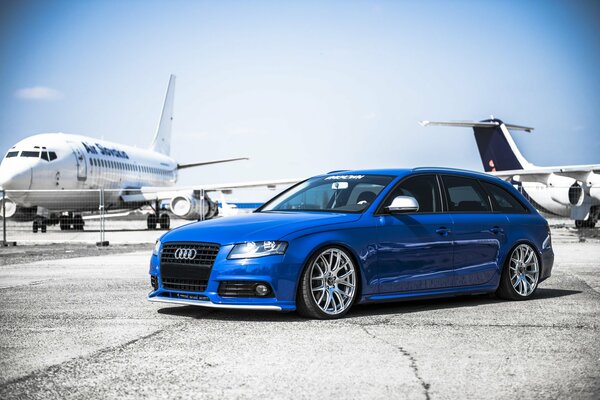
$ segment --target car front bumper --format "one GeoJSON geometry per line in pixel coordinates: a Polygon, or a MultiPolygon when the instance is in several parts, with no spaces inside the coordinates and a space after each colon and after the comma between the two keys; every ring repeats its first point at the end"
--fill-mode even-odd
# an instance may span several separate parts
{"type": "Polygon", "coordinates": [[[158,256],[152,256],[150,263],[150,275],[156,277],[157,287],[147,295],[147,301],[156,302],[226,309],[266,310],[281,311],[292,311],[296,309],[295,298],[298,275],[301,266],[284,261],[284,255],[277,255],[251,259],[228,260],[227,258],[232,246],[222,246],[211,269],[205,290],[199,291],[176,290],[163,284],[158,256]],[[258,296],[246,297],[227,297],[219,294],[219,287],[224,281],[231,282],[259,282],[269,284],[271,291],[270,295],[263,297],[258,296]]]}

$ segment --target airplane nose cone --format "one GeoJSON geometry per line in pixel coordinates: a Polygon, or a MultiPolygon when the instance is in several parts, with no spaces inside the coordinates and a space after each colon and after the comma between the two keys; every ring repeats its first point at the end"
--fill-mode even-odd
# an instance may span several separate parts
{"type": "Polygon", "coordinates": [[[20,169],[10,168],[10,169],[3,165],[0,169],[0,188],[7,190],[26,190],[30,189],[31,185],[32,176],[32,172],[31,168],[24,168],[20,169]]]}

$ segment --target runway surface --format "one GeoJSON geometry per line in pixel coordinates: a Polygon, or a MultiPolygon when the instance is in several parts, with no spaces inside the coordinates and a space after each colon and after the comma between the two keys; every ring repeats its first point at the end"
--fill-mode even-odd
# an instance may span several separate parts
{"type": "Polygon", "coordinates": [[[213,398],[367,398],[454,399],[600,398],[600,242],[564,233],[554,237],[556,260],[553,276],[541,285],[535,299],[524,302],[507,302],[482,296],[355,307],[345,319],[330,322],[300,319],[296,314],[219,310],[154,304],[144,300],[149,289],[148,251],[63,259],[58,253],[54,260],[30,262],[15,256],[22,263],[0,265],[0,398],[213,398]]]}

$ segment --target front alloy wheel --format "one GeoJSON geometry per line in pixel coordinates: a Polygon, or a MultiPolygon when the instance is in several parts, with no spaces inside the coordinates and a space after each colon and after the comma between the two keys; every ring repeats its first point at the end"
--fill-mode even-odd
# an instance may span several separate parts
{"type": "Polygon", "coordinates": [[[336,247],[329,247],[319,252],[311,258],[303,274],[298,297],[298,311],[301,315],[313,318],[327,319],[338,318],[345,314],[351,307],[356,297],[357,273],[355,265],[350,256],[343,249],[336,247]]]}
{"type": "Polygon", "coordinates": [[[520,244],[512,250],[501,277],[501,282],[497,293],[499,297],[511,300],[522,300],[531,297],[536,290],[539,278],[540,271],[538,257],[534,249],[529,244],[520,244]]]}

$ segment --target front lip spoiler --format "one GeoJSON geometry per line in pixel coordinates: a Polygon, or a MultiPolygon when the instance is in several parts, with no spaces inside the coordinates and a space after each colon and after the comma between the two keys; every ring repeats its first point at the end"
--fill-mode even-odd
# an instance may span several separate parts
{"type": "Polygon", "coordinates": [[[171,303],[175,304],[188,305],[198,306],[210,308],[231,309],[258,310],[262,310],[281,311],[282,308],[278,306],[266,305],[243,305],[225,304],[221,304],[213,303],[209,301],[188,300],[180,299],[175,299],[163,297],[153,296],[155,297],[147,297],[147,300],[154,302],[171,303]]]}

